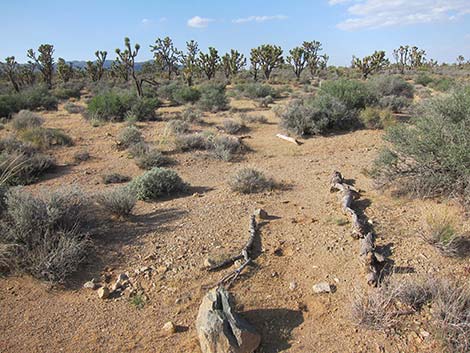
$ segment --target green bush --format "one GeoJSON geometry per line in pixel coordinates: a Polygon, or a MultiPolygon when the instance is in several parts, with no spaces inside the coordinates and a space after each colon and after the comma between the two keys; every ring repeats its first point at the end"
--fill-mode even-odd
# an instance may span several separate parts
{"type": "Polygon", "coordinates": [[[405,97],[399,96],[384,96],[379,99],[378,106],[385,109],[387,108],[394,112],[402,112],[411,105],[411,100],[405,97]]]}
{"type": "Polygon", "coordinates": [[[427,86],[431,83],[433,82],[433,78],[431,77],[426,73],[422,72],[423,73],[418,74],[414,80],[415,83],[423,86],[427,86]]]}
{"type": "Polygon", "coordinates": [[[369,105],[373,105],[377,100],[376,94],[372,90],[369,85],[364,82],[358,80],[338,79],[339,80],[323,81],[321,87],[317,93],[321,96],[325,96],[325,95],[336,98],[341,103],[349,110],[358,109],[362,109],[369,105]]]}
{"type": "Polygon", "coordinates": [[[193,104],[199,100],[201,96],[200,92],[197,88],[193,87],[184,86],[180,88],[179,88],[174,91],[172,96],[173,100],[174,101],[179,104],[184,104],[189,103],[193,104]]]}
{"type": "Polygon", "coordinates": [[[208,139],[208,146],[212,153],[215,157],[224,161],[230,161],[234,159],[235,155],[242,151],[243,146],[239,139],[229,136],[216,136],[216,137],[208,139]]]}
{"type": "Polygon", "coordinates": [[[141,132],[140,131],[136,126],[132,125],[127,127],[126,127],[120,131],[117,137],[117,143],[119,148],[124,149],[128,148],[143,141],[143,137],[141,132]]]}
{"type": "Polygon", "coordinates": [[[199,110],[193,109],[192,107],[188,107],[182,112],[181,119],[186,122],[191,123],[199,123],[202,119],[202,112],[199,110]]]}
{"type": "Polygon", "coordinates": [[[79,114],[84,112],[85,110],[85,108],[81,106],[74,104],[70,102],[68,102],[64,105],[64,109],[70,114],[79,114]]]}
{"type": "Polygon", "coordinates": [[[244,130],[246,130],[246,126],[242,123],[238,121],[231,119],[224,119],[222,122],[222,127],[225,132],[229,134],[236,134],[241,132],[244,130]]]}
{"type": "Polygon", "coordinates": [[[64,83],[58,86],[52,90],[52,94],[59,99],[64,100],[66,100],[70,98],[74,98],[79,99],[81,96],[81,91],[83,87],[84,86],[82,82],[79,82],[75,81],[77,82],[72,82],[64,83]]]}
{"type": "Polygon", "coordinates": [[[26,142],[28,142],[35,147],[39,149],[47,149],[54,146],[71,146],[73,142],[72,138],[62,131],[58,129],[38,127],[32,127],[34,128],[25,129],[20,131],[19,134],[20,139],[26,142]]]}
{"type": "Polygon", "coordinates": [[[186,190],[187,186],[175,171],[163,168],[155,167],[154,168],[135,178],[129,183],[129,187],[135,195],[137,199],[147,201],[155,200],[164,195],[169,195],[177,192],[186,190]]]}
{"type": "Polygon", "coordinates": [[[92,119],[103,121],[123,121],[128,115],[132,115],[137,121],[154,119],[156,115],[155,110],[159,104],[158,100],[154,98],[138,97],[134,93],[116,91],[112,90],[95,96],[88,102],[87,110],[88,116],[92,119]]]}
{"type": "Polygon", "coordinates": [[[45,86],[34,86],[18,93],[4,94],[0,96],[0,117],[11,117],[13,113],[19,112],[21,110],[35,110],[39,109],[52,110],[57,110],[58,101],[57,98],[50,93],[45,86]]]}
{"type": "Polygon", "coordinates": [[[240,84],[236,85],[235,90],[243,96],[251,99],[255,99],[264,98],[269,96],[273,97],[277,97],[278,93],[271,85],[267,84],[263,84],[254,82],[255,83],[248,83],[240,84]]]}
{"type": "Polygon", "coordinates": [[[11,261],[16,269],[40,279],[52,282],[62,282],[73,272],[77,269],[79,264],[86,258],[89,241],[84,230],[85,211],[88,207],[86,201],[78,191],[72,190],[62,190],[35,197],[28,193],[15,188],[9,190],[6,195],[6,208],[0,232],[0,243],[12,245],[11,261]]]}
{"type": "Polygon", "coordinates": [[[201,97],[198,102],[198,107],[204,111],[208,111],[215,112],[228,109],[228,100],[225,93],[225,84],[206,84],[200,86],[201,97]]]}
{"type": "Polygon", "coordinates": [[[158,97],[170,101],[171,104],[176,104],[178,103],[174,100],[175,92],[183,87],[183,85],[182,84],[175,81],[171,81],[166,84],[161,85],[158,89],[157,91],[158,97]]]}
{"type": "Polygon", "coordinates": [[[395,124],[396,121],[392,114],[389,110],[385,110],[371,107],[367,107],[367,108],[360,112],[359,119],[366,128],[371,129],[380,129],[387,128],[395,124]]]}
{"type": "Polygon", "coordinates": [[[44,121],[40,116],[28,110],[22,110],[14,115],[11,123],[13,128],[18,131],[38,127],[42,125],[44,121]]]}
{"type": "Polygon", "coordinates": [[[450,90],[454,87],[455,87],[456,83],[454,79],[447,77],[443,77],[433,81],[429,86],[434,89],[442,92],[446,92],[450,90]]]}
{"type": "Polygon", "coordinates": [[[172,133],[177,135],[180,134],[188,133],[190,129],[189,125],[186,121],[180,120],[175,120],[177,119],[173,120],[170,120],[166,125],[166,129],[172,133]]]}
{"type": "Polygon", "coordinates": [[[246,194],[262,192],[262,191],[269,190],[274,188],[275,184],[271,179],[266,178],[264,174],[256,169],[250,168],[243,168],[235,173],[231,178],[229,182],[232,191],[241,193],[246,194]]]}
{"type": "Polygon", "coordinates": [[[421,197],[441,195],[461,197],[465,203],[470,204],[470,128],[470,87],[465,87],[447,96],[430,99],[420,110],[410,125],[400,124],[390,128],[385,138],[390,144],[379,156],[375,163],[373,174],[380,185],[394,185],[402,191],[421,197]]]}
{"type": "Polygon", "coordinates": [[[152,148],[144,142],[140,142],[132,146],[129,150],[130,153],[133,157],[137,166],[142,169],[148,170],[154,167],[158,167],[168,165],[174,161],[172,159],[166,156],[155,148],[152,148]]]}
{"type": "Polygon", "coordinates": [[[175,146],[177,150],[183,151],[202,150],[206,150],[208,147],[207,137],[200,133],[194,133],[190,134],[183,134],[176,136],[175,141],[175,146]]]}

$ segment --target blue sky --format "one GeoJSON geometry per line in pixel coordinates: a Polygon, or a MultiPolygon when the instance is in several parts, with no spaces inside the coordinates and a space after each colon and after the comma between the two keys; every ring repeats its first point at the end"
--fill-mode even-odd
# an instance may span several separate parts
{"type": "Polygon", "coordinates": [[[330,57],[330,64],[349,65],[352,55],[364,56],[377,49],[386,50],[390,57],[393,49],[402,44],[416,45],[426,50],[429,57],[442,61],[453,62],[460,53],[470,60],[470,0],[271,0],[205,1],[159,0],[135,0],[131,1],[107,0],[53,1],[16,0],[0,2],[0,21],[2,28],[0,35],[0,59],[14,54],[20,62],[25,61],[27,48],[36,48],[42,43],[54,44],[57,56],[69,60],[91,60],[95,50],[108,50],[110,60],[115,58],[114,49],[123,45],[123,37],[129,36],[132,42],[138,42],[142,47],[138,60],[143,61],[152,58],[149,47],[157,37],[170,36],[179,48],[183,48],[186,40],[195,39],[204,51],[209,45],[216,47],[221,53],[233,48],[249,54],[250,48],[266,43],[281,45],[285,52],[305,40],[320,40],[323,44],[324,50],[330,57]]]}

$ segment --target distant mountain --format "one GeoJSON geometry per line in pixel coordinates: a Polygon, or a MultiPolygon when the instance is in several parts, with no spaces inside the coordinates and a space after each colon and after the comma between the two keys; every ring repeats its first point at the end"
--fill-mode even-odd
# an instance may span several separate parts
{"type": "MultiPolygon", "coordinates": [[[[72,60],[74,61],[67,61],[67,63],[69,63],[73,64],[73,67],[80,68],[85,68],[86,66],[86,62],[88,61],[80,60],[82,61],[76,60],[72,60]]],[[[139,71],[144,63],[148,62],[150,61],[146,61],[144,62],[136,62],[135,65],[136,70],[138,70],[139,71]]],[[[111,67],[112,60],[106,60],[104,64],[104,66],[107,70],[108,69],[111,67]]]]}

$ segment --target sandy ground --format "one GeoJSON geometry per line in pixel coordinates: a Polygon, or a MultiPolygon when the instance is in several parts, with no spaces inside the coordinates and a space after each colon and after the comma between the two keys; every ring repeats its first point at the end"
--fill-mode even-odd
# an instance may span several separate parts
{"type": "MultiPolygon", "coordinates": [[[[173,168],[193,187],[188,195],[153,203],[139,202],[133,215],[128,221],[116,221],[109,225],[109,230],[94,234],[95,252],[66,287],[53,287],[26,276],[10,276],[0,279],[0,352],[200,352],[194,324],[201,298],[230,269],[208,273],[202,266],[205,258],[238,252],[247,239],[249,215],[257,208],[264,208],[272,217],[260,227],[261,251],[252,268],[245,272],[232,288],[240,309],[262,335],[261,352],[441,352],[433,334],[424,338],[420,332],[426,328],[423,314],[407,318],[403,329],[385,334],[358,328],[351,318],[351,301],[356,291],[367,289],[358,258],[358,242],[350,237],[350,226],[342,212],[336,194],[329,193],[329,178],[333,170],[339,170],[362,191],[361,201],[356,204],[374,224],[379,249],[387,254],[395,276],[422,274],[437,276],[460,276],[470,261],[445,259],[417,236],[427,216],[437,210],[462,214],[455,204],[392,198],[389,194],[377,192],[364,172],[382,145],[382,132],[362,130],[350,133],[304,140],[300,147],[276,138],[278,120],[270,110],[258,110],[252,102],[238,100],[230,104],[253,114],[262,114],[268,118],[269,124],[250,124],[249,138],[243,141],[252,149],[237,161],[229,163],[213,159],[205,153],[171,153],[178,162],[173,168]],[[150,276],[136,279],[148,299],[141,310],[124,298],[101,300],[94,291],[82,288],[83,283],[106,270],[116,275],[122,272],[132,273],[143,265],[154,268],[150,276]],[[281,190],[251,195],[233,194],[227,183],[228,177],[243,166],[254,166],[287,186],[281,190]],[[334,294],[313,294],[312,284],[325,280],[336,287],[334,294]],[[168,320],[178,325],[178,332],[170,336],[162,335],[161,328],[168,320]],[[289,289],[293,281],[297,288],[289,289]]],[[[60,128],[73,137],[76,145],[51,150],[61,166],[27,189],[33,190],[76,184],[86,191],[93,192],[114,187],[102,184],[101,176],[112,171],[134,176],[142,173],[125,151],[117,151],[114,138],[125,123],[93,127],[78,114],[69,114],[61,108],[58,112],[44,113],[47,126],[60,128]],[[73,153],[87,149],[93,158],[73,166],[73,153]]],[[[139,123],[147,141],[156,143],[164,150],[172,150],[171,137],[165,135],[165,122],[139,123]]],[[[220,125],[221,115],[206,114],[204,121],[220,125]]],[[[194,125],[194,130],[215,128],[194,125]]],[[[161,109],[164,116],[173,109],[161,109]]]]}

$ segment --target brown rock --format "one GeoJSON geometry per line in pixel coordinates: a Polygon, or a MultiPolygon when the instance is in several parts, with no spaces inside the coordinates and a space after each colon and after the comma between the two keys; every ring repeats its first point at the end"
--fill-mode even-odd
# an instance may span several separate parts
{"type": "Polygon", "coordinates": [[[97,292],[100,299],[105,299],[109,298],[110,292],[108,288],[104,286],[104,287],[99,288],[97,292]]]}
{"type": "Polygon", "coordinates": [[[176,333],[176,327],[173,322],[169,321],[164,324],[162,328],[162,332],[167,335],[171,335],[175,333],[176,333]]]}

